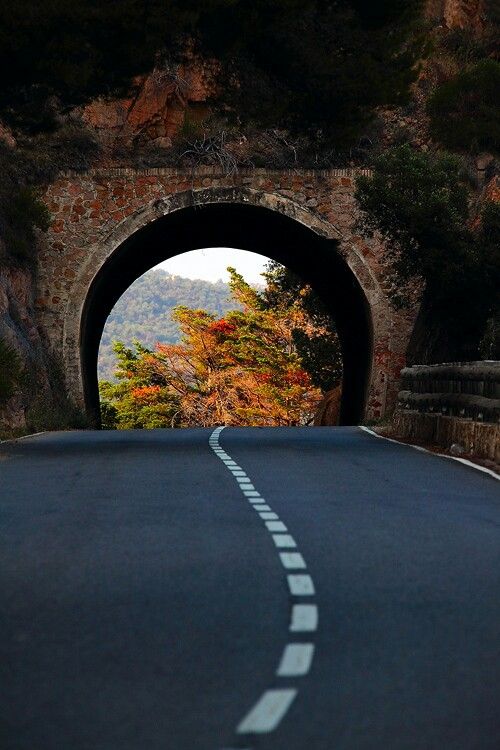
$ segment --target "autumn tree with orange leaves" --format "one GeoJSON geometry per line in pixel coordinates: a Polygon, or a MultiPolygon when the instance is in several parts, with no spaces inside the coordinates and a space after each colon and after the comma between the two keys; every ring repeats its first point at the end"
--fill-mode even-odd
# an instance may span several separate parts
{"type": "Polygon", "coordinates": [[[294,332],[301,330],[311,333],[311,323],[300,304],[269,305],[264,293],[253,288],[233,269],[229,269],[231,297],[239,307],[219,319],[206,311],[181,306],[176,308],[173,315],[179,326],[182,335],[180,344],[158,344],[153,352],[136,342],[132,350],[119,343],[115,344],[118,383],[101,383],[101,401],[104,427],[131,428],[210,426],[214,424],[268,426],[303,425],[311,422],[322,394],[303,365],[296,346],[294,332]]]}

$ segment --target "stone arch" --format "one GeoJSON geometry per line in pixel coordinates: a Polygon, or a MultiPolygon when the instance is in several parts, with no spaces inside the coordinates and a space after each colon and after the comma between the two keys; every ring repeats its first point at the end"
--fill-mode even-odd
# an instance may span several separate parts
{"type": "MultiPolygon", "coordinates": [[[[89,406],[88,365],[85,352],[89,339],[89,312],[99,288],[104,289],[103,280],[113,274],[123,277],[121,293],[116,297],[117,288],[107,287],[109,308],[93,318],[99,340],[106,316],[118,297],[141,273],[162,260],[189,249],[217,244],[252,249],[279,260],[304,276],[311,272],[324,295],[340,293],[348,307],[345,289],[340,288],[338,276],[356,300],[357,323],[351,328],[358,337],[370,351],[361,377],[351,365],[351,376],[359,394],[363,388],[367,395],[365,417],[380,416],[395,397],[400,367],[404,365],[404,354],[411,327],[390,305],[380,268],[377,246],[354,234],[351,178],[309,173],[301,177],[279,174],[238,175],[230,185],[219,175],[203,176],[203,186],[193,181],[189,188],[185,177],[171,175],[140,173],[115,174],[110,169],[110,176],[89,175],[67,179],[62,187],[56,186],[51,195],[59,199],[58,210],[66,218],[55,223],[43,261],[40,289],[45,298],[40,321],[52,350],[62,358],[68,391],[79,404],[89,406]],[[147,194],[134,193],[134,204],[122,211],[115,210],[116,185],[130,185],[129,179],[148,182],[147,194]],[[148,260],[125,269],[135,251],[141,253],[140,242],[149,242],[160,226],[166,234],[168,249],[147,250],[148,260]],[[257,219],[272,238],[252,238],[249,247],[235,228],[237,220],[246,221],[252,235],[248,211],[253,211],[251,219],[257,219]],[[100,212],[85,210],[80,200],[92,190],[105,198],[100,212]],[[296,243],[295,256],[271,246],[281,230],[296,243]],[[296,179],[308,180],[309,194],[297,201],[288,186],[296,179]],[[65,290],[52,298],[47,276],[51,271],[51,262],[62,279],[57,288],[65,290]],[[196,243],[189,221],[218,239],[208,243],[205,233],[196,243]],[[222,223],[228,220],[231,231],[215,234],[210,215],[222,223]],[[54,249],[73,259],[71,268],[65,272],[54,249]],[[236,237],[234,241],[225,241],[222,235],[236,237]],[[317,270],[324,262],[324,273],[317,270]]],[[[357,422],[363,417],[363,410],[344,409],[343,423],[357,422]]]]}

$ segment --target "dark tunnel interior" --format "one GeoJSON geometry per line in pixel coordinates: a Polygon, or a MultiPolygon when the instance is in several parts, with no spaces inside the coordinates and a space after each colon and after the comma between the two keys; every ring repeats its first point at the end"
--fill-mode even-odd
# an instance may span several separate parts
{"type": "Polygon", "coordinates": [[[100,425],[97,361],[100,341],[107,318],[118,299],[137,278],[160,262],[183,252],[208,247],[231,247],[255,252],[280,262],[310,284],[325,303],[335,320],[341,344],[343,361],[343,388],[340,421],[343,425],[359,424],[363,420],[372,359],[372,326],[369,306],[363,291],[354,275],[338,251],[337,241],[321,237],[298,221],[273,210],[241,203],[215,203],[207,205],[183,208],[156,220],[136,232],[120,245],[99,271],[91,286],[83,312],[80,346],[86,409],[91,422],[96,426],[100,425]]]}

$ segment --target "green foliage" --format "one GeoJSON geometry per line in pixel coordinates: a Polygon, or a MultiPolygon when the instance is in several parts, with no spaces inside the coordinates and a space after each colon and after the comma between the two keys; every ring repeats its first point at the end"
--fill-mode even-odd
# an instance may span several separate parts
{"type": "Polygon", "coordinates": [[[487,279],[487,297],[492,299],[493,303],[480,344],[479,350],[481,357],[487,359],[500,360],[500,305],[498,291],[500,287],[500,204],[491,202],[486,204],[483,210],[478,243],[481,249],[481,261],[485,266],[485,275],[487,279]]]}
{"type": "Polygon", "coordinates": [[[19,136],[15,149],[0,140],[0,237],[3,241],[0,253],[0,260],[18,265],[32,265],[36,251],[36,230],[46,231],[50,224],[50,215],[45,205],[39,198],[39,187],[54,178],[60,170],[68,169],[83,170],[89,167],[97,149],[96,142],[88,131],[76,123],[67,123],[55,132],[40,134],[34,137],[19,136]]]}
{"type": "Polygon", "coordinates": [[[446,154],[431,154],[419,152],[406,145],[397,147],[385,153],[376,161],[373,177],[358,177],[356,196],[364,215],[362,226],[365,231],[379,231],[386,244],[388,258],[394,273],[395,304],[408,304],[410,298],[404,293],[408,284],[419,279],[425,283],[425,299],[435,325],[446,328],[447,342],[441,341],[442,355],[447,350],[454,359],[468,358],[476,354],[479,340],[496,300],[500,283],[499,228],[499,207],[494,204],[484,206],[479,229],[471,229],[472,217],[466,189],[461,179],[459,161],[446,154]]]}
{"type": "Polygon", "coordinates": [[[78,429],[85,429],[89,427],[89,423],[87,418],[77,406],[66,396],[64,392],[57,394],[52,393],[53,398],[48,398],[47,394],[35,398],[27,410],[26,415],[27,431],[32,432],[61,430],[78,429]]]}
{"type": "Polygon", "coordinates": [[[342,363],[340,346],[334,320],[322,301],[310,286],[305,283],[301,278],[285,267],[274,261],[269,261],[265,276],[267,284],[263,295],[266,306],[271,308],[296,307],[304,314],[310,325],[295,328],[292,332],[293,340],[304,368],[309,374],[313,383],[324,392],[329,391],[340,383],[342,376],[342,363]]]}
{"type": "Polygon", "coordinates": [[[4,203],[4,209],[3,216],[0,216],[0,223],[4,225],[2,233],[9,258],[20,264],[32,262],[35,249],[35,229],[45,231],[49,228],[50,215],[45,205],[39,199],[34,189],[29,187],[23,187],[16,190],[4,203]]]}
{"type": "Polygon", "coordinates": [[[81,0],[76,3],[58,0],[41,3],[34,0],[18,0],[14,3],[2,3],[0,9],[0,67],[3,77],[0,98],[1,117],[12,126],[31,132],[55,128],[58,109],[79,105],[99,95],[110,95],[128,90],[132,76],[153,68],[156,53],[166,45],[172,49],[176,38],[187,29],[192,15],[182,2],[153,0],[120,0],[114,3],[103,3],[96,0],[81,0]]]}
{"type": "Polygon", "coordinates": [[[467,66],[494,55],[498,42],[498,29],[494,27],[486,34],[479,34],[474,30],[470,28],[463,28],[448,29],[446,33],[440,40],[440,46],[445,52],[450,53],[457,62],[462,66],[467,66]]]}
{"type": "Polygon", "coordinates": [[[173,276],[162,270],[157,269],[148,272],[135,281],[117,302],[106,322],[101,341],[99,356],[99,379],[110,380],[114,379],[115,355],[113,348],[113,341],[121,341],[129,348],[136,339],[151,350],[158,343],[178,343],[180,335],[178,323],[172,318],[173,309],[180,305],[189,305],[196,309],[205,309],[214,314],[222,316],[235,305],[229,300],[229,286],[222,282],[212,283],[201,280],[194,280],[173,276]]]}
{"type": "Polygon", "coordinates": [[[68,395],[66,388],[62,365],[58,360],[46,355],[42,367],[39,372],[33,363],[28,367],[22,383],[23,401],[27,405],[26,414],[26,423],[28,432],[36,432],[47,430],[84,429],[90,426],[87,417],[68,395]]]}
{"type": "Polygon", "coordinates": [[[58,112],[100,96],[111,96],[129,91],[133,77],[149,70],[162,58],[174,64],[190,46],[203,57],[216,57],[220,63],[220,84],[216,102],[224,113],[241,122],[320,135],[325,141],[352,145],[377,105],[404,103],[415,74],[413,68],[422,46],[416,28],[422,3],[402,0],[381,0],[375,5],[364,0],[338,0],[332,4],[317,0],[190,0],[122,0],[112,3],[83,0],[77,3],[55,0],[42,4],[33,0],[20,0],[0,7],[0,67],[3,76],[0,98],[0,116],[14,128],[32,133],[56,127],[58,112]]]}
{"type": "Polygon", "coordinates": [[[385,240],[389,256],[399,280],[403,285],[415,276],[420,275],[439,294],[460,271],[468,214],[467,190],[460,180],[460,164],[453,156],[420,152],[406,144],[390,149],[375,160],[373,177],[361,176],[357,179],[356,197],[364,214],[363,228],[368,231],[379,231],[385,240]]]}
{"type": "Polygon", "coordinates": [[[489,360],[500,360],[500,308],[498,308],[492,316],[488,319],[483,336],[480,343],[479,350],[482,359],[489,360]]]}
{"type": "Polygon", "coordinates": [[[4,404],[12,396],[19,385],[22,367],[21,366],[21,361],[16,351],[0,338],[0,405],[4,404]]]}
{"type": "Polygon", "coordinates": [[[328,4],[315,0],[259,0],[249,3],[244,0],[236,0],[200,17],[199,42],[202,49],[222,60],[221,88],[224,92],[223,106],[228,104],[238,122],[257,124],[261,127],[281,128],[302,133],[339,146],[353,145],[377,105],[404,103],[408,97],[408,88],[415,75],[413,67],[421,47],[415,28],[421,4],[387,0],[375,4],[345,0],[328,4]]]}
{"type": "MultiPolygon", "coordinates": [[[[183,334],[179,344],[158,344],[154,351],[137,342],[130,348],[119,342],[114,345],[118,365],[116,373],[119,383],[100,382],[103,423],[108,428],[196,426],[220,423],[247,425],[299,425],[310,421],[321,398],[321,391],[314,385],[298,351],[294,334],[301,330],[304,351],[308,351],[305,339],[311,337],[317,340],[329,334],[311,321],[301,305],[285,301],[282,294],[277,305],[271,304],[271,297],[247,284],[242,276],[230,268],[230,289],[234,308],[219,318],[205,310],[179,306],[172,312],[183,334]]],[[[319,379],[326,380],[326,373],[322,371],[319,379]]]]}
{"type": "Polygon", "coordinates": [[[18,150],[21,150],[26,166],[26,170],[23,176],[30,184],[45,184],[51,181],[61,172],[69,170],[80,172],[88,170],[92,165],[99,152],[99,148],[94,133],[87,127],[77,120],[69,120],[60,125],[57,130],[28,137],[22,134],[17,138],[18,150]]]}
{"type": "Polygon", "coordinates": [[[433,137],[447,147],[456,150],[488,150],[499,153],[500,146],[500,63],[492,58],[479,62],[438,87],[428,101],[428,112],[430,116],[430,127],[433,137]]]}
{"type": "Polygon", "coordinates": [[[155,381],[154,373],[149,365],[147,357],[151,352],[138,342],[134,342],[134,348],[129,348],[120,342],[115,342],[114,349],[117,360],[117,376],[120,382],[116,384],[105,381],[100,381],[101,409],[102,426],[106,429],[151,429],[177,426],[179,405],[178,399],[167,387],[158,385],[155,381]]]}
{"type": "Polygon", "coordinates": [[[32,260],[35,246],[35,229],[45,230],[48,226],[50,216],[45,206],[38,198],[36,190],[32,185],[27,184],[29,172],[29,163],[24,154],[0,142],[0,170],[2,177],[0,181],[0,237],[3,241],[0,245],[0,260],[21,263],[32,260]]]}

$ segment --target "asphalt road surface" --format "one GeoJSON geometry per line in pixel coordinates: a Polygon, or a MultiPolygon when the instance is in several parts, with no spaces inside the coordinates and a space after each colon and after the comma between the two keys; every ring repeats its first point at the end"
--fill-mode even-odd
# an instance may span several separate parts
{"type": "Polygon", "coordinates": [[[201,430],[52,433],[0,446],[1,750],[366,750],[497,750],[500,746],[500,483],[464,465],[375,438],[357,428],[229,429],[201,430]]]}

